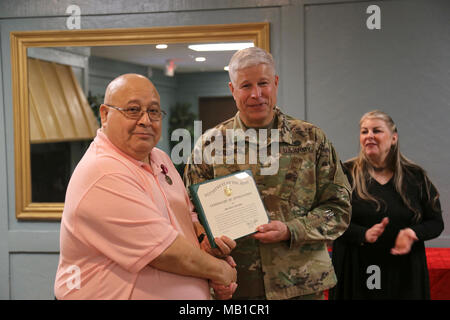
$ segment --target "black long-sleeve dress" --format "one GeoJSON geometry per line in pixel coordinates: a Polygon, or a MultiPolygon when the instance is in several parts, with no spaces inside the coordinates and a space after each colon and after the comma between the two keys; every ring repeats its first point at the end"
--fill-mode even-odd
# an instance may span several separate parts
{"type": "MultiPolygon", "coordinates": [[[[352,197],[352,216],[350,225],[344,234],[334,241],[333,247],[332,258],[338,281],[336,287],[329,291],[329,299],[430,299],[429,279],[425,251],[424,241],[437,237],[444,228],[439,199],[433,208],[427,196],[424,175],[417,169],[405,176],[407,185],[406,194],[413,207],[419,209],[423,216],[417,224],[413,222],[414,213],[403,202],[399,194],[395,191],[393,179],[383,185],[379,184],[374,178],[367,181],[368,191],[378,199],[382,199],[381,210],[377,212],[375,202],[358,199],[354,191],[352,197]],[[395,245],[395,241],[399,231],[408,227],[414,230],[419,240],[413,243],[410,253],[403,255],[393,255],[389,252],[395,245]],[[375,243],[365,243],[365,232],[375,224],[380,223],[384,217],[389,217],[389,223],[386,227],[384,232],[375,243]]],[[[430,183],[429,195],[432,200],[437,193],[435,187],[430,183]]],[[[346,173],[351,183],[350,170],[352,163],[345,163],[346,173]]]]}

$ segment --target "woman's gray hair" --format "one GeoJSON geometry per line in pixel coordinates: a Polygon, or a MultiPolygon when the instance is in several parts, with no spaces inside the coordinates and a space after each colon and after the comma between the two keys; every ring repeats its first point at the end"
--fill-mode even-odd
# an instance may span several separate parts
{"type": "Polygon", "coordinates": [[[265,64],[269,66],[272,70],[275,76],[275,64],[273,58],[271,54],[265,50],[257,47],[251,47],[249,48],[243,49],[236,52],[232,57],[228,66],[229,68],[229,76],[232,83],[234,86],[235,82],[236,72],[242,69],[255,66],[261,64],[265,64]]]}

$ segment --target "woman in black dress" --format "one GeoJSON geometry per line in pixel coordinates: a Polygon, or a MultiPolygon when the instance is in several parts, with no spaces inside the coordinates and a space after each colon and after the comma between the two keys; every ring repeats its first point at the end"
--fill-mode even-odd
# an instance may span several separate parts
{"type": "Polygon", "coordinates": [[[423,169],[406,158],[399,152],[397,128],[391,118],[386,114],[377,110],[366,113],[360,120],[360,152],[358,156],[346,162],[343,167],[352,186],[352,216],[350,225],[346,232],[333,243],[332,258],[338,280],[337,286],[330,291],[329,299],[430,299],[429,281],[424,242],[438,236],[444,228],[438,193],[423,169]]]}

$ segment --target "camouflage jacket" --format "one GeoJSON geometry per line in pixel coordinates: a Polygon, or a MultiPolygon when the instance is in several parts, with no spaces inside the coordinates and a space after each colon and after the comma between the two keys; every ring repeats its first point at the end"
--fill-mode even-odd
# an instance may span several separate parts
{"type": "Polygon", "coordinates": [[[280,220],[288,226],[291,234],[290,241],[267,244],[260,243],[256,240],[240,239],[232,254],[238,266],[243,263],[250,275],[243,277],[238,268],[238,291],[242,286],[258,287],[258,277],[261,278],[262,295],[269,299],[286,299],[319,292],[332,287],[336,284],[336,278],[327,248],[327,242],[336,239],[346,230],[350,220],[350,186],[333,147],[320,128],[311,124],[283,114],[277,107],[274,127],[278,129],[279,153],[269,152],[273,135],[266,139],[267,154],[278,161],[278,168],[272,175],[261,174],[261,170],[268,163],[250,162],[249,151],[254,141],[248,137],[234,137],[234,149],[232,143],[226,144],[227,139],[217,139],[217,132],[222,133],[225,138],[228,129],[245,129],[239,117],[239,112],[232,118],[215,127],[215,133],[207,132],[198,140],[185,169],[184,179],[187,186],[242,170],[251,169],[262,198],[271,220],[280,220]],[[204,150],[215,143],[223,148],[212,149],[210,160],[198,162],[194,160],[195,154],[199,155],[199,150],[204,150]],[[240,139],[245,139],[245,163],[237,161],[239,150],[237,146],[240,139]],[[223,158],[227,151],[234,150],[235,159],[233,163],[223,158]],[[251,277],[252,271],[258,275],[256,279],[251,277]],[[255,247],[251,255],[249,246],[255,247]]]}

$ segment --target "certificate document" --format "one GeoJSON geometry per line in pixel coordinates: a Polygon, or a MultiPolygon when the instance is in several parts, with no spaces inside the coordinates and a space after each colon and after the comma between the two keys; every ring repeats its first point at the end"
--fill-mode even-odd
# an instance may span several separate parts
{"type": "Polygon", "coordinates": [[[256,227],[269,222],[269,218],[250,170],[238,172],[190,186],[189,188],[201,222],[205,229],[209,240],[212,246],[215,247],[214,238],[225,235],[234,240],[256,232],[256,227]]]}

